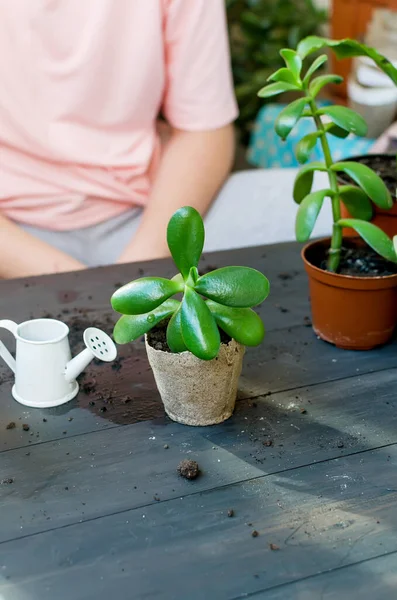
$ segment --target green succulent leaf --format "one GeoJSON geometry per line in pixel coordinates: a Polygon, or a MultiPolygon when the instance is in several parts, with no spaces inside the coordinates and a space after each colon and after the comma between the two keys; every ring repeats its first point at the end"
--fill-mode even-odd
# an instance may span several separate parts
{"type": "Polygon", "coordinates": [[[187,279],[191,267],[197,267],[203,249],[205,236],[203,220],[201,216],[197,210],[191,207],[183,207],[176,211],[170,220],[167,229],[167,241],[173,260],[185,279],[187,279]]]}
{"type": "Polygon", "coordinates": [[[267,98],[272,97],[278,95],[287,91],[297,90],[301,89],[296,85],[291,83],[285,82],[276,82],[268,85],[264,87],[257,93],[260,98],[267,98]]]}
{"type": "Polygon", "coordinates": [[[262,342],[265,334],[265,329],[262,321],[258,315],[250,308],[233,308],[225,306],[208,299],[207,304],[219,327],[232,338],[236,341],[246,346],[257,346],[262,342]]]}
{"type": "Polygon", "coordinates": [[[187,350],[187,348],[182,335],[181,314],[181,307],[175,311],[168,324],[167,329],[166,338],[167,336],[167,343],[170,349],[174,353],[178,353],[183,352],[187,350]]]}
{"type": "Polygon", "coordinates": [[[119,319],[114,328],[113,335],[116,343],[121,344],[129,343],[137,339],[149,331],[164,319],[168,317],[177,311],[180,304],[177,300],[172,299],[168,299],[159,307],[148,313],[137,315],[124,315],[119,319]]]}
{"type": "Polygon", "coordinates": [[[111,299],[111,305],[115,311],[125,315],[140,315],[152,311],[160,305],[166,300],[177,293],[183,291],[183,284],[175,280],[169,280],[164,278],[154,277],[145,277],[134,281],[125,285],[115,292],[111,299]]]}
{"type": "Polygon", "coordinates": [[[354,111],[344,106],[332,105],[323,108],[319,110],[319,114],[329,116],[335,124],[345,130],[358,136],[364,136],[367,134],[368,128],[364,119],[354,111]]]}
{"type": "Polygon", "coordinates": [[[350,133],[344,129],[333,123],[328,123],[324,125],[325,131],[331,135],[332,135],[339,138],[344,139],[348,137],[350,133]]]}
{"type": "Polygon", "coordinates": [[[296,217],[295,228],[296,238],[298,242],[306,242],[310,237],[323,204],[324,198],[333,194],[332,190],[327,189],[313,192],[306,196],[300,203],[296,217]]]}
{"type": "Polygon", "coordinates": [[[316,97],[323,87],[327,86],[329,84],[339,84],[343,82],[343,77],[336,75],[331,74],[319,76],[313,79],[309,87],[309,91],[312,97],[316,97]]]}
{"type": "Polygon", "coordinates": [[[192,289],[187,286],[181,307],[181,320],[182,336],[188,350],[202,360],[210,360],[216,357],[219,351],[220,345],[220,334],[216,322],[204,300],[192,289]]]}
{"type": "Polygon", "coordinates": [[[284,60],[289,70],[293,75],[296,81],[300,82],[300,75],[302,67],[302,59],[295,50],[289,49],[281,49],[280,54],[284,60]]]}
{"type": "Polygon", "coordinates": [[[347,161],[336,163],[332,166],[333,171],[343,172],[359,185],[360,187],[376,205],[383,209],[390,209],[393,205],[393,201],[389,192],[383,180],[371,169],[366,165],[352,161],[347,161]]]}
{"type": "Polygon", "coordinates": [[[316,36],[308,36],[299,43],[297,49],[299,56],[303,59],[312,53],[324,48],[331,48],[338,59],[350,58],[360,56],[367,56],[372,59],[381,70],[390,77],[390,78],[397,86],[397,70],[392,63],[374,49],[351,39],[333,40],[316,36]]]}
{"type": "Polygon", "coordinates": [[[385,259],[395,263],[397,263],[397,257],[392,240],[380,229],[372,223],[355,219],[342,219],[337,222],[339,226],[353,228],[368,245],[376,252],[385,259]]]}
{"type": "Polygon", "coordinates": [[[312,76],[328,59],[327,55],[323,54],[316,58],[311,65],[306,73],[306,74],[303,81],[304,85],[308,84],[312,76]]]}
{"type": "Polygon", "coordinates": [[[341,199],[350,214],[353,218],[368,221],[372,218],[373,211],[372,204],[366,193],[356,186],[348,185],[344,186],[340,186],[339,189],[341,199]]]}
{"type": "Polygon", "coordinates": [[[315,147],[320,136],[320,132],[314,132],[306,135],[299,141],[295,149],[297,159],[301,164],[306,163],[309,159],[311,154],[315,147]]]}
{"type": "Polygon", "coordinates": [[[299,98],[288,105],[280,112],[276,119],[275,124],[275,130],[277,134],[281,139],[285,140],[293,128],[297,123],[301,117],[307,103],[307,98],[299,98]]]}
{"type": "Polygon", "coordinates": [[[232,307],[245,308],[256,306],[262,302],[268,295],[270,287],[269,282],[263,274],[256,270],[248,267],[231,266],[218,269],[201,276],[198,280],[194,289],[200,294],[221,304],[232,307]]]}
{"type": "Polygon", "coordinates": [[[298,83],[293,73],[288,69],[284,67],[278,70],[274,73],[269,76],[267,80],[267,81],[278,82],[286,82],[295,86],[299,84],[298,83]]]}
{"type": "Polygon", "coordinates": [[[326,167],[324,163],[318,162],[313,162],[301,168],[296,177],[294,184],[293,196],[294,200],[299,205],[303,199],[311,192],[313,181],[315,171],[326,171],[326,167]]]}

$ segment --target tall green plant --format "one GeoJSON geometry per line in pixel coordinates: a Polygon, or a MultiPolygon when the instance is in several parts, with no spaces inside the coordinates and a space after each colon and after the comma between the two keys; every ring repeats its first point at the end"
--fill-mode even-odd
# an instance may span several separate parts
{"type": "Polygon", "coordinates": [[[397,69],[383,56],[373,49],[349,39],[337,41],[311,36],[298,43],[297,51],[283,48],[280,53],[286,65],[268,77],[269,84],[259,91],[258,97],[269,98],[286,91],[295,91],[302,95],[281,111],[275,123],[275,131],[284,141],[301,118],[313,118],[317,130],[303,137],[296,146],[296,157],[301,164],[307,163],[319,139],[325,161],[307,164],[299,172],[295,181],[293,196],[299,206],[296,221],[296,236],[298,241],[307,241],[310,237],[325,198],[331,198],[333,221],[331,244],[327,265],[329,271],[336,272],[339,267],[344,227],[351,227],[380,255],[390,261],[397,262],[397,257],[392,240],[381,230],[370,222],[372,214],[371,201],[382,209],[391,209],[393,202],[385,184],[377,174],[365,165],[350,161],[333,162],[328,139],[329,134],[343,139],[351,133],[364,137],[367,132],[366,121],[358,114],[345,106],[328,106],[320,109],[317,102],[318,93],[328,84],[340,84],[343,78],[332,74],[316,76],[316,71],[328,60],[325,54],[318,57],[303,74],[303,61],[313,53],[323,48],[331,48],[338,58],[368,55],[397,85],[397,69]],[[325,189],[312,192],[313,177],[316,170],[328,173],[329,186],[325,189]],[[337,174],[343,172],[357,185],[342,185],[338,183],[337,174]],[[341,203],[345,204],[352,218],[341,219],[341,203]]]}
{"type": "Polygon", "coordinates": [[[261,319],[251,308],[261,303],[269,294],[269,282],[263,274],[253,268],[234,266],[221,268],[200,276],[198,266],[204,244],[204,225],[200,215],[192,206],[179,209],[171,218],[167,230],[167,240],[171,254],[180,273],[171,279],[155,277],[144,277],[127,284],[115,292],[111,300],[114,310],[122,314],[114,329],[115,342],[122,344],[131,342],[149,331],[164,320],[169,319],[166,332],[168,345],[172,352],[178,353],[188,350],[200,359],[211,360],[217,356],[220,346],[219,328],[242,345],[257,346],[263,339],[265,332],[261,319]],[[171,297],[182,293],[182,302],[171,297]]]}
{"type": "Polygon", "coordinates": [[[244,142],[248,142],[250,133],[250,125],[255,119],[261,105],[260,101],[256,96],[256,91],[264,80],[276,69],[282,66],[282,60],[278,51],[285,47],[296,47],[297,43],[306,36],[319,33],[319,28],[326,20],[326,12],[317,8],[313,0],[226,0],[232,64],[236,95],[240,110],[238,124],[242,132],[244,142]]]}

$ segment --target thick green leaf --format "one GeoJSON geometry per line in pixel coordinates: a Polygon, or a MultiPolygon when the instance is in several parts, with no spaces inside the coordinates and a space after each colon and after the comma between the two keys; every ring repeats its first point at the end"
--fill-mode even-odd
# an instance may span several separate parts
{"type": "Polygon", "coordinates": [[[125,315],[139,315],[152,311],[169,298],[179,292],[183,291],[183,284],[175,280],[174,281],[163,278],[155,277],[145,277],[134,281],[122,287],[114,293],[111,299],[111,305],[115,311],[125,315]]]}
{"type": "Polygon", "coordinates": [[[332,191],[328,189],[313,192],[306,196],[300,203],[296,217],[295,228],[296,238],[298,242],[306,242],[310,237],[323,204],[324,197],[332,195],[332,191]]]}
{"type": "Polygon", "coordinates": [[[373,250],[387,260],[397,263],[397,256],[393,245],[393,241],[380,229],[372,223],[355,219],[342,219],[337,222],[343,227],[349,227],[354,229],[373,250]]]}
{"type": "Polygon", "coordinates": [[[238,342],[246,346],[256,346],[262,342],[265,334],[265,329],[262,321],[258,315],[250,308],[235,308],[227,307],[212,301],[208,299],[207,304],[215,318],[219,327],[232,338],[238,342]]]}
{"type": "Polygon", "coordinates": [[[347,131],[344,129],[333,123],[328,123],[324,125],[324,127],[327,133],[334,136],[339,138],[344,139],[350,135],[349,131],[347,131]]]}
{"type": "Polygon", "coordinates": [[[246,308],[255,306],[261,303],[268,295],[270,287],[267,279],[263,274],[256,270],[248,267],[230,266],[215,270],[204,275],[198,279],[195,289],[198,293],[214,301],[227,306],[242,308],[246,308]]]}
{"type": "Polygon", "coordinates": [[[296,85],[290,83],[284,82],[276,82],[262,88],[258,93],[258,96],[262,98],[267,98],[275,96],[287,91],[296,90],[301,89],[296,85]]]}
{"type": "Polygon", "coordinates": [[[343,77],[336,75],[330,74],[328,75],[324,75],[316,77],[311,83],[309,87],[309,91],[312,97],[316,97],[323,87],[327,86],[329,84],[339,84],[343,82],[343,77]]]}
{"type": "Polygon", "coordinates": [[[306,74],[303,81],[305,85],[309,82],[312,76],[328,59],[327,55],[323,54],[316,58],[311,65],[306,73],[306,74]]]}
{"type": "Polygon", "coordinates": [[[293,194],[294,201],[298,204],[311,192],[313,182],[314,174],[316,170],[322,171],[326,171],[325,164],[320,162],[313,162],[308,165],[302,167],[295,178],[293,194]]]}
{"type": "Polygon", "coordinates": [[[175,311],[168,324],[166,336],[167,336],[167,343],[171,351],[175,353],[179,353],[188,350],[182,336],[181,315],[181,308],[175,311]]]}
{"type": "Polygon", "coordinates": [[[365,193],[359,187],[348,185],[346,186],[340,186],[339,188],[341,200],[353,218],[368,221],[372,218],[373,210],[371,201],[365,193]]]}
{"type": "Polygon", "coordinates": [[[319,137],[319,132],[314,132],[306,135],[299,141],[296,147],[295,151],[297,159],[301,164],[305,163],[309,160],[310,156],[316,145],[319,137]]]}
{"type": "Polygon", "coordinates": [[[280,112],[276,119],[275,124],[275,130],[277,134],[284,140],[286,139],[293,128],[301,117],[307,103],[307,98],[299,98],[288,105],[280,112]]]}
{"type": "Polygon", "coordinates": [[[302,67],[302,58],[298,55],[296,51],[289,49],[281,49],[280,54],[284,60],[288,68],[298,82],[300,79],[300,75],[302,67]]]}
{"type": "Polygon", "coordinates": [[[160,322],[177,311],[180,304],[177,300],[170,299],[165,301],[162,305],[152,311],[153,312],[137,315],[124,315],[119,319],[114,328],[113,335],[117,344],[125,344],[135,340],[149,331],[160,322]]]}
{"type": "Polygon", "coordinates": [[[394,250],[397,256],[397,235],[393,237],[393,244],[394,250]]]}
{"type": "Polygon", "coordinates": [[[216,357],[219,351],[220,345],[220,334],[216,322],[204,300],[193,290],[187,286],[181,307],[181,323],[183,339],[189,351],[202,360],[210,360],[216,357]]]}
{"type": "Polygon", "coordinates": [[[382,55],[372,48],[351,39],[335,40],[328,39],[316,36],[309,36],[301,41],[298,46],[298,54],[303,59],[312,53],[327,47],[332,49],[338,59],[350,58],[358,56],[367,56],[373,60],[382,71],[390,77],[393,82],[397,85],[397,69],[382,55]]]}
{"type": "Polygon", "coordinates": [[[167,229],[167,241],[173,260],[185,279],[188,278],[190,267],[197,267],[203,249],[205,233],[203,221],[198,211],[191,207],[183,207],[176,211],[170,220],[167,229]]]}
{"type": "Polygon", "coordinates": [[[330,117],[334,123],[343,129],[358,136],[364,136],[367,134],[368,128],[366,123],[363,117],[347,107],[334,105],[332,106],[328,106],[323,108],[318,111],[320,115],[326,115],[330,117]]]}
{"type": "Polygon", "coordinates": [[[286,82],[295,86],[298,84],[298,83],[293,73],[288,69],[284,67],[278,70],[267,78],[268,81],[279,82],[286,82]]]}
{"type": "Polygon", "coordinates": [[[332,166],[333,171],[343,172],[356,182],[373,202],[382,209],[390,209],[393,205],[393,201],[389,192],[383,180],[371,169],[366,165],[352,161],[347,161],[336,163],[332,166]]]}

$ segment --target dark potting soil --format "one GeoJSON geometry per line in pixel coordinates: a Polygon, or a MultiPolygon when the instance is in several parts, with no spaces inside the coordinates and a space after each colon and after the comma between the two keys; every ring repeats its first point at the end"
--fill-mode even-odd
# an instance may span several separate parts
{"type": "MultiPolygon", "coordinates": [[[[371,168],[383,181],[394,199],[396,199],[397,177],[397,163],[395,155],[367,155],[354,160],[354,161],[365,165],[371,168]]],[[[350,178],[344,175],[342,180],[346,180],[349,184],[356,184],[350,178]]]]}
{"type": "MultiPolygon", "coordinates": [[[[166,331],[169,320],[169,318],[159,324],[154,328],[147,334],[148,342],[154,349],[159,350],[166,352],[171,352],[166,339],[166,331]]],[[[227,345],[231,340],[230,336],[229,336],[220,329],[221,343],[227,345]]]]}
{"type": "MultiPolygon", "coordinates": [[[[381,257],[373,250],[369,247],[365,245],[357,248],[350,248],[342,247],[340,267],[338,273],[342,275],[346,275],[358,277],[374,277],[387,276],[397,274],[397,265],[388,261],[381,257]]],[[[326,259],[324,256],[319,265],[321,269],[326,270],[326,259]]]]}

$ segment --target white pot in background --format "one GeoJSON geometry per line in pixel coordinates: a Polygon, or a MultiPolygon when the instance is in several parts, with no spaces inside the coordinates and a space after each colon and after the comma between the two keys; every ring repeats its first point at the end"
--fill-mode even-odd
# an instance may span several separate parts
{"type": "Polygon", "coordinates": [[[350,107],[361,115],[366,121],[368,125],[368,138],[379,138],[390,125],[393,122],[397,112],[397,87],[365,87],[359,83],[353,77],[349,77],[347,85],[349,103],[350,107]]]}

